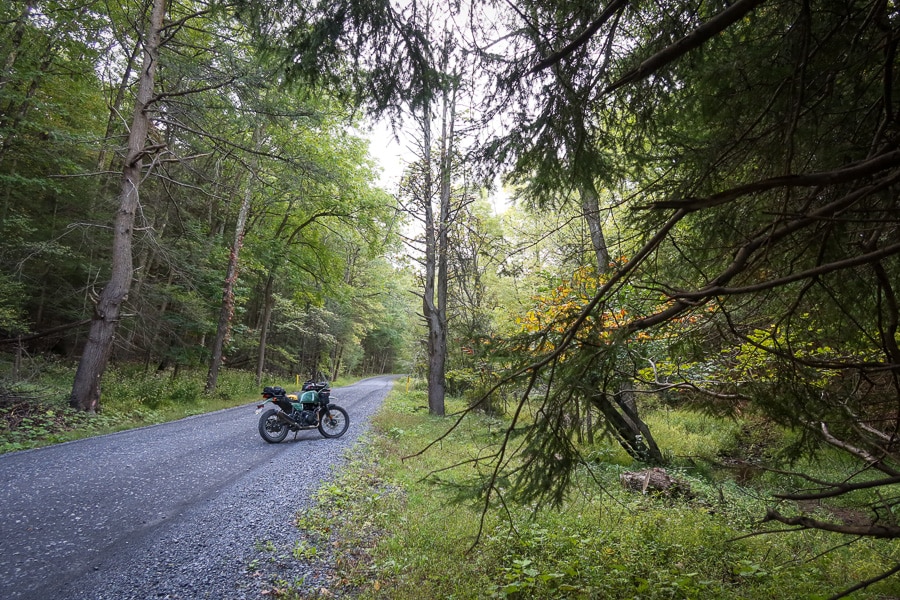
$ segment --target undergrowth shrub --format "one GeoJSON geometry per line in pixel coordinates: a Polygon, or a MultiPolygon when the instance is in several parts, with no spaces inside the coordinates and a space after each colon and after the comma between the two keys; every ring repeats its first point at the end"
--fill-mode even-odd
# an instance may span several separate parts
{"type": "Polygon", "coordinates": [[[42,358],[28,360],[26,367],[20,370],[14,382],[10,363],[0,361],[0,388],[10,390],[9,401],[0,402],[0,453],[40,446],[97,434],[151,424],[252,401],[259,397],[254,373],[225,369],[220,372],[216,394],[203,394],[206,372],[198,370],[183,370],[179,373],[148,371],[141,365],[114,365],[107,369],[102,382],[100,411],[96,414],[83,413],[69,407],[68,400],[75,373],[75,365],[42,358]]]}
{"type": "Polygon", "coordinates": [[[665,448],[666,452],[676,458],[694,458],[713,460],[725,453],[730,453],[738,449],[741,424],[735,420],[723,418],[692,410],[674,410],[663,408],[646,415],[647,424],[660,448],[665,448]]]}

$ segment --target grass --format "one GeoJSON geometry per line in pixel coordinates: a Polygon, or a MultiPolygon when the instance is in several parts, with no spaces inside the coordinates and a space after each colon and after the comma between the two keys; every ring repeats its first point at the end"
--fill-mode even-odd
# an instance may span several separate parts
{"type": "MultiPolygon", "coordinates": [[[[487,451],[503,423],[485,416],[472,417],[443,441],[423,454],[415,454],[446,431],[450,420],[429,417],[423,392],[405,392],[398,385],[375,420],[372,433],[331,482],[319,490],[319,508],[300,517],[300,536],[334,552],[335,556],[317,555],[336,567],[334,587],[326,591],[281,590],[281,597],[292,598],[333,595],[363,599],[417,600],[427,598],[468,599],[578,598],[823,599],[845,589],[850,583],[872,577],[900,562],[900,549],[890,542],[859,540],[813,531],[749,535],[759,530],[770,497],[765,477],[743,486],[725,473],[695,466],[718,455],[735,452],[747,435],[741,423],[689,412],[665,411],[646,415],[661,444],[672,450],[674,471],[691,485],[692,498],[673,498],[628,492],[618,482],[620,472],[636,467],[620,449],[602,444],[584,450],[593,458],[592,473],[582,472],[572,494],[562,507],[495,505],[483,513],[480,502],[460,500],[459,487],[469,482],[475,470],[471,465],[449,468],[487,451]]],[[[900,581],[894,577],[855,594],[853,598],[891,598],[900,595],[900,581]]],[[[463,404],[450,400],[447,412],[461,409],[463,404]]]]}

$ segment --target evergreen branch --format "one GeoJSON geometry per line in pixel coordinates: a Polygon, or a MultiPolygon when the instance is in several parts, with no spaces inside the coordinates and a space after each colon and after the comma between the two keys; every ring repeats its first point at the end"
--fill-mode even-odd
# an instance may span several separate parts
{"type": "Polygon", "coordinates": [[[813,279],[819,276],[863,265],[872,264],[884,258],[900,253],[900,242],[880,249],[876,251],[829,263],[782,277],[742,287],[709,286],[693,292],[686,292],[674,293],[672,297],[687,299],[704,300],[714,296],[726,296],[741,295],[774,289],[792,283],[806,279],[813,279]]]}
{"type": "Polygon", "coordinates": [[[148,107],[165,99],[181,97],[209,91],[217,90],[227,86],[238,80],[239,76],[233,76],[223,81],[192,89],[183,90],[175,92],[163,92],[158,94],[146,104],[145,109],[148,107]]]}
{"type": "Polygon", "coordinates": [[[827,498],[839,496],[844,494],[859,490],[891,485],[900,483],[900,475],[876,480],[854,483],[840,483],[818,482],[823,485],[831,487],[832,489],[812,493],[798,494],[772,494],[775,498],[794,501],[819,500],[827,498]]]}
{"type": "Polygon", "coordinates": [[[741,331],[727,312],[723,312],[728,324],[729,331],[738,337],[742,342],[750,345],[757,349],[800,365],[821,369],[842,371],[849,369],[874,372],[900,370],[900,365],[893,365],[889,363],[872,361],[858,361],[854,362],[844,361],[828,361],[811,359],[794,355],[789,351],[783,351],[779,349],[764,346],[741,331]]]}
{"type": "Polygon", "coordinates": [[[0,345],[19,343],[32,340],[73,329],[90,323],[92,319],[85,319],[80,321],[55,327],[36,333],[27,335],[23,335],[11,338],[0,339],[0,345]]]}
{"type": "Polygon", "coordinates": [[[657,202],[640,208],[649,209],[681,208],[690,211],[694,211],[718,206],[747,195],[763,192],[784,187],[808,187],[846,183],[876,174],[887,169],[900,165],[900,150],[895,150],[872,158],[854,163],[848,166],[830,171],[802,174],[791,174],[767,179],[743,185],[701,199],[693,198],[657,202]]]}
{"type": "MultiPolygon", "coordinates": [[[[671,307],[644,318],[632,321],[624,331],[628,334],[668,321],[690,307],[704,304],[717,295],[717,291],[728,289],[724,286],[740,273],[747,269],[754,254],[762,248],[770,248],[776,243],[822,217],[836,214],[867,196],[891,186],[900,178],[900,172],[869,186],[858,189],[824,206],[816,211],[787,223],[776,229],[769,226],[761,233],[739,248],[730,264],[707,286],[695,292],[682,292],[670,294],[675,302],[671,307]]],[[[891,253],[898,250],[891,245],[891,253]]],[[[685,214],[689,211],[682,207],[685,214]]]]}
{"type": "Polygon", "coordinates": [[[683,390],[692,391],[708,397],[723,400],[742,400],[746,401],[751,400],[751,397],[743,394],[736,393],[732,394],[717,392],[701,387],[690,381],[685,381],[674,383],[667,383],[659,380],[656,374],[656,368],[653,364],[654,376],[654,381],[648,383],[653,383],[656,387],[650,390],[632,390],[633,393],[640,394],[657,394],[671,390],[683,390]]]}
{"type": "Polygon", "coordinates": [[[600,95],[604,96],[627,84],[646,78],[661,68],[701,45],[739,20],[766,0],[739,0],[720,13],[673,44],[656,53],[603,90],[600,95]]]}
{"type": "Polygon", "coordinates": [[[530,69],[529,74],[535,74],[559,62],[571,54],[580,47],[587,43],[594,34],[615,14],[621,10],[628,4],[628,0],[613,0],[599,16],[589,25],[587,29],[574,40],[558,51],[546,58],[538,62],[535,66],[530,69]]]}

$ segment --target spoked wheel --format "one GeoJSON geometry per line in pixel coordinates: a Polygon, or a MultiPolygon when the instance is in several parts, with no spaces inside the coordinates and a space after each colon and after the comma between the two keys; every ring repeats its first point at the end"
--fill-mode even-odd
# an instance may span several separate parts
{"type": "Polygon", "coordinates": [[[264,440],[269,443],[278,443],[284,440],[289,431],[288,425],[277,417],[278,409],[270,409],[262,413],[259,422],[259,433],[264,440]]]}
{"type": "Polygon", "coordinates": [[[321,410],[318,429],[322,436],[329,438],[336,438],[342,436],[347,430],[349,426],[349,417],[346,411],[341,407],[334,405],[329,405],[321,410]]]}

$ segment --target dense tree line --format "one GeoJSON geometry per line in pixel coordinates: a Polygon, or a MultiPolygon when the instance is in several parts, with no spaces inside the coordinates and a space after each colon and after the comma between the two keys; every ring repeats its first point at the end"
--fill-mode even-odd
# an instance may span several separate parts
{"type": "MultiPolygon", "coordinates": [[[[384,258],[395,242],[396,227],[391,198],[375,186],[377,174],[363,137],[353,133],[351,109],[325,94],[298,86],[287,89],[279,75],[265,64],[228,7],[204,2],[152,2],[124,5],[29,1],[4,4],[0,18],[0,47],[5,58],[0,75],[0,230],[0,327],[7,351],[53,352],[67,358],[79,357],[94,334],[86,324],[103,313],[116,333],[108,355],[113,361],[142,361],[151,369],[209,364],[218,333],[224,363],[259,371],[335,376],[364,363],[389,371],[403,358],[405,291],[394,287],[392,271],[384,258]],[[390,322],[373,318],[383,310],[396,315],[390,322]],[[119,228],[128,234],[114,248],[119,228]],[[131,223],[115,221],[128,211],[131,223]],[[128,207],[119,200],[132,191],[128,207]]],[[[96,409],[97,397],[81,406],[96,409]]]]}

